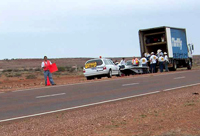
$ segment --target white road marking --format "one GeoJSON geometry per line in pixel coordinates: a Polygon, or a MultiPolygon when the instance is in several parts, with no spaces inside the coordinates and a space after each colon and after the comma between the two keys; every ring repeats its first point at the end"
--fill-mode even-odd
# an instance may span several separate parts
{"type": "Polygon", "coordinates": [[[200,85],[200,83],[195,83],[197,84],[192,84],[183,86],[175,87],[176,88],[171,88],[163,90],[164,91],[169,91],[177,89],[189,87],[193,86],[200,85]]]}
{"type": "Polygon", "coordinates": [[[179,77],[173,78],[176,80],[186,78],[184,76],[183,77],[179,77]]]}
{"type": "Polygon", "coordinates": [[[33,90],[45,89],[58,87],[69,86],[77,85],[88,84],[95,83],[104,82],[113,81],[124,80],[128,79],[141,78],[149,77],[154,76],[162,76],[174,74],[185,73],[189,72],[193,72],[200,71],[200,70],[195,70],[191,71],[182,71],[174,73],[175,72],[171,73],[165,73],[158,75],[152,75],[152,74],[136,77],[124,78],[118,79],[108,80],[94,81],[79,83],[72,84],[60,85],[45,87],[38,88],[28,89],[23,90],[11,91],[15,93],[16,92],[20,92],[24,91],[33,90]]]}
{"type": "Polygon", "coordinates": [[[4,92],[0,92],[0,94],[6,93],[4,92]]]}
{"type": "Polygon", "coordinates": [[[129,84],[124,84],[121,86],[130,86],[140,84],[138,83],[133,83],[129,84]]]}
{"type": "Polygon", "coordinates": [[[43,98],[56,96],[65,95],[67,93],[60,93],[58,94],[54,94],[41,96],[37,96],[36,98],[43,98]]]}
{"type": "Polygon", "coordinates": [[[86,107],[93,106],[93,105],[97,105],[106,103],[113,102],[126,99],[137,97],[142,96],[153,94],[155,94],[160,92],[162,91],[155,91],[153,92],[145,93],[143,94],[135,95],[127,97],[120,98],[111,100],[104,101],[95,103],[89,104],[78,106],[73,107],[69,108],[62,109],[53,111],[46,112],[35,114],[24,116],[12,118],[8,119],[0,120],[0,124],[2,122],[12,121],[13,120],[22,119],[30,117],[41,116],[39,115],[44,115],[48,114],[53,113],[64,111],[75,109],[86,107]]]}

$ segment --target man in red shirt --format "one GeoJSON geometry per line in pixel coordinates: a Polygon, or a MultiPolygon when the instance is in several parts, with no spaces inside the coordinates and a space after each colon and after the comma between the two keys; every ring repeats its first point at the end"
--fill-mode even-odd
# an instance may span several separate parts
{"type": "Polygon", "coordinates": [[[52,75],[49,70],[50,65],[52,65],[51,61],[48,60],[46,55],[45,57],[44,55],[44,60],[41,65],[42,69],[43,67],[44,72],[45,82],[45,86],[47,86],[47,77],[49,77],[49,80],[52,85],[56,85],[53,80],[52,75]]]}

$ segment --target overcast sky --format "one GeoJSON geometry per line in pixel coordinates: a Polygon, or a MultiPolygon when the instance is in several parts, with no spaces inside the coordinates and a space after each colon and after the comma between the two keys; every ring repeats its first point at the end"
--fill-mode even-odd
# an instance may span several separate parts
{"type": "Polygon", "coordinates": [[[200,31],[200,0],[5,0],[0,2],[0,44],[1,50],[0,55],[0,59],[10,58],[42,58],[45,54],[50,58],[83,57],[97,57],[101,55],[104,57],[140,56],[138,32],[139,29],[161,26],[168,26],[186,28],[188,43],[193,43],[195,47],[195,54],[200,54],[200,47],[199,43],[200,31]]]}

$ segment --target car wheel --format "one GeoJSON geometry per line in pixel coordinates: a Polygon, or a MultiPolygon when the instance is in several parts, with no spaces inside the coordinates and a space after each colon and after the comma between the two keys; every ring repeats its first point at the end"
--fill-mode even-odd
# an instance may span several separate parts
{"type": "Polygon", "coordinates": [[[110,70],[109,69],[108,78],[112,78],[112,71],[110,70]]]}
{"type": "Polygon", "coordinates": [[[87,80],[91,80],[95,78],[93,77],[87,77],[86,76],[87,80]]]}

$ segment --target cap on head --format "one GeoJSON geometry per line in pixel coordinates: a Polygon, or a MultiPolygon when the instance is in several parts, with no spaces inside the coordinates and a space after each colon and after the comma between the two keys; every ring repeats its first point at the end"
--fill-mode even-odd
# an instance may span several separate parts
{"type": "Polygon", "coordinates": [[[160,49],[158,49],[157,52],[159,53],[163,50],[160,49]]]}
{"type": "Polygon", "coordinates": [[[168,55],[166,54],[168,53],[164,52],[165,55],[168,55]]]}
{"type": "Polygon", "coordinates": [[[151,52],[151,55],[154,55],[154,52],[151,52]]]}

